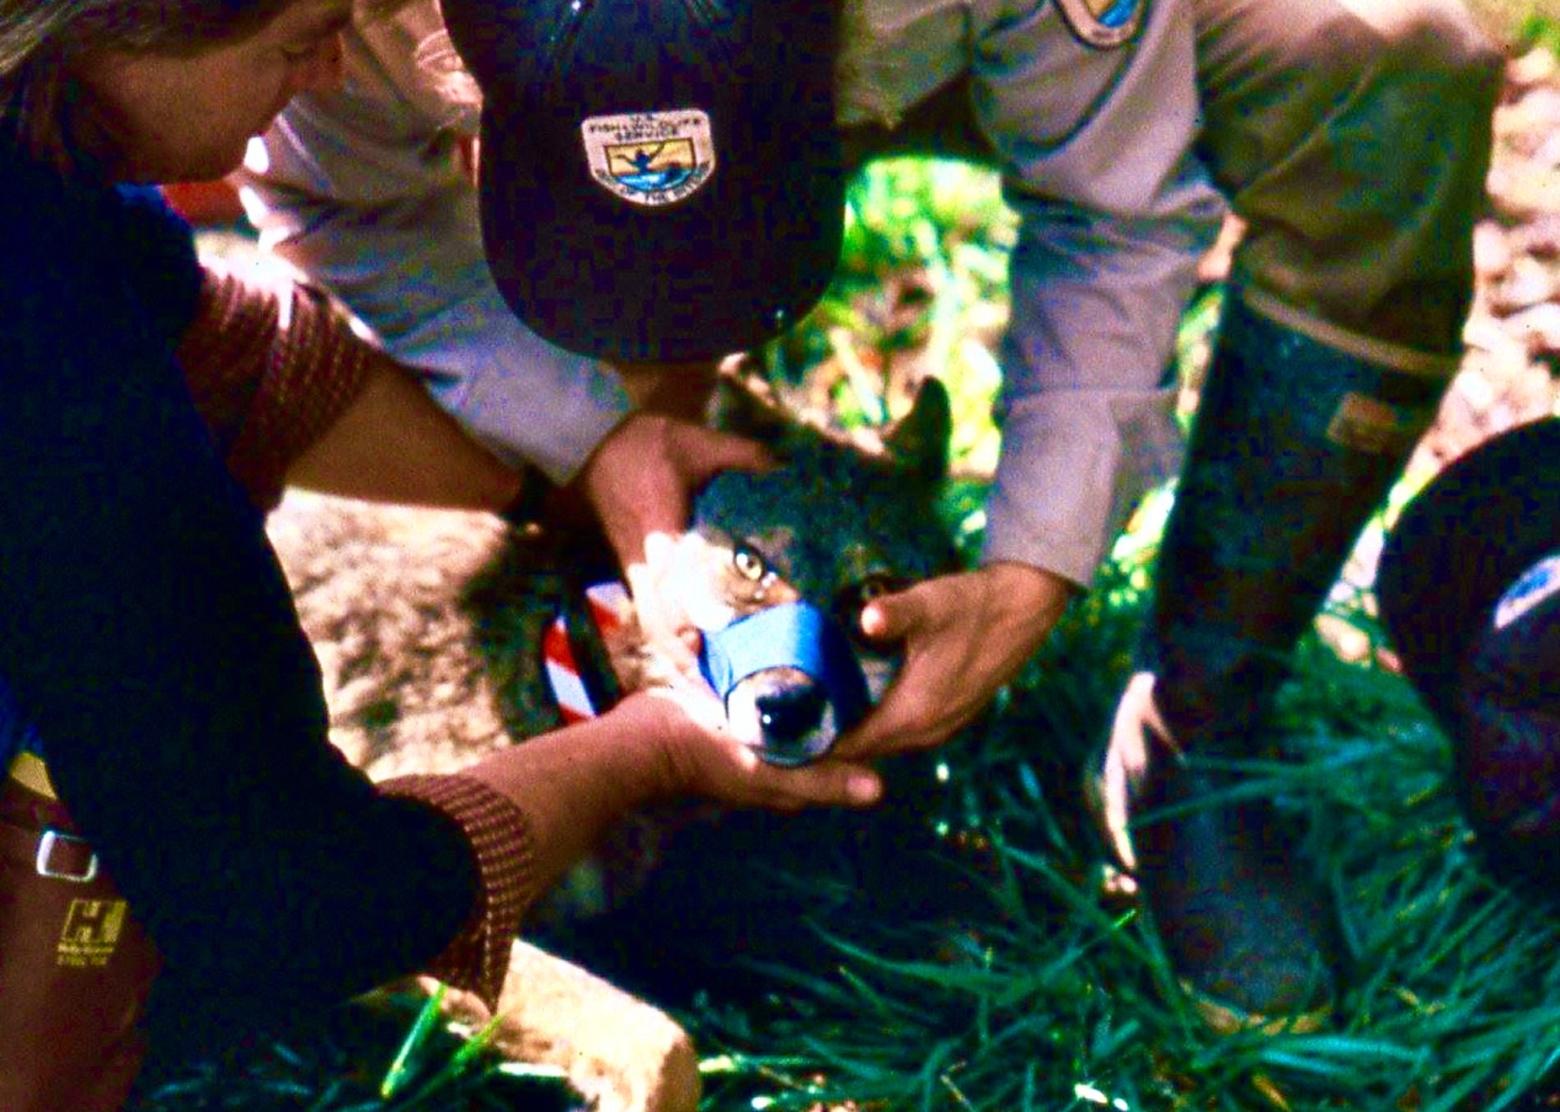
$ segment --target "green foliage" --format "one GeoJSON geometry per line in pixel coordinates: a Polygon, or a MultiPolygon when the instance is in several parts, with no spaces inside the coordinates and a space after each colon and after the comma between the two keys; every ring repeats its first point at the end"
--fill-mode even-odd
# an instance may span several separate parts
{"type": "Polygon", "coordinates": [[[556,1074],[504,1063],[488,1049],[489,1034],[446,1027],[423,997],[405,992],[375,993],[330,1011],[324,1018],[278,1037],[251,1039],[220,1058],[200,1063],[179,1079],[154,1086],[132,1105],[133,1112],[511,1112],[565,1112],[576,1104],[556,1074]]]}
{"type": "Polygon", "coordinates": [[[1007,317],[1007,258],[1016,230],[1016,218],[1003,202],[997,174],[959,162],[903,158],[872,163],[850,185],[841,266],[824,300],[796,329],[770,346],[764,357],[771,376],[783,385],[816,387],[800,395],[827,397],[829,418],[845,427],[880,424],[907,409],[915,377],[935,373],[949,388],[956,432],[951,457],[957,471],[989,474],[995,464],[998,436],[990,414],[1001,379],[992,349],[1007,317]]]}
{"type": "Polygon", "coordinates": [[[1140,598],[1130,568],[1117,568],[1102,593],[1081,606],[1014,690],[1000,717],[946,753],[959,821],[921,861],[905,858],[893,883],[907,884],[937,856],[969,878],[971,894],[954,915],[910,920],[883,917],[870,890],[814,913],[819,894],[802,864],[774,874],[822,951],[815,963],[759,964],[766,988],[735,1004],[707,992],[689,1012],[706,1046],[720,1049],[706,1107],[941,1109],[1399,1108],[1442,1109],[1530,1108],[1560,1088],[1560,920],[1487,881],[1445,787],[1448,748],[1402,681],[1373,667],[1345,663],[1320,642],[1308,642],[1273,727],[1289,760],[1251,764],[1250,789],[1274,796],[1303,832],[1305,853],[1338,894],[1353,971],[1337,1028],[1325,1034],[1219,1037],[1202,1028],[1179,995],[1153,936],[1131,909],[1104,896],[1074,801],[1078,758],[1101,733],[1125,671],[1140,598]]]}
{"type": "MultiPolygon", "coordinates": [[[[809,816],[749,837],[729,824],[709,840],[742,863],[732,872],[710,863],[701,881],[721,898],[694,912],[680,887],[666,898],[690,921],[730,920],[680,946],[638,917],[656,960],[678,968],[690,996],[663,991],[706,1047],[706,1109],[1335,1109],[1522,1109],[1560,1091],[1560,919],[1488,881],[1447,788],[1449,747],[1403,680],[1371,663],[1348,663],[1317,637],[1306,641],[1271,727],[1285,760],[1251,763],[1242,790],[1271,795],[1294,824],[1309,860],[1338,895],[1352,970],[1336,1027],[1325,1034],[1215,1036],[1190,1012],[1148,926],[1110,890],[1080,802],[1079,781],[1128,673],[1158,537],[1174,498],[1168,488],[1151,496],[1114,552],[1114,563],[986,720],[913,771],[899,768],[901,812],[876,819],[897,833],[882,835],[844,822],[832,838],[855,862],[844,870],[819,850],[831,837],[791,838],[795,825],[829,826],[829,817],[809,816]]],[[[994,365],[971,359],[951,374],[972,335],[991,358],[983,321],[1006,319],[1002,272],[1013,229],[993,179],[974,170],[909,163],[876,167],[856,183],[845,265],[828,301],[770,365],[780,382],[803,383],[837,358],[840,328],[884,366],[922,354],[920,367],[944,377],[961,422],[989,411],[998,383],[994,365]],[[885,311],[906,288],[924,293],[913,314],[885,311]],[[989,232],[962,215],[984,206],[989,232]],[[958,190],[974,191],[943,213],[958,190]]],[[[1365,588],[1384,525],[1424,480],[1403,482],[1362,543],[1352,585],[1338,590],[1329,610],[1365,638],[1367,662],[1381,643],[1365,588]]],[[[943,499],[969,556],[977,551],[995,431],[985,429],[965,444],[964,474],[943,499]]],[[[1177,344],[1182,381],[1197,386],[1219,313],[1221,291],[1208,289],[1187,312],[1177,344]]],[[[856,373],[830,394],[844,424],[879,420],[891,385],[856,373]]]]}
{"type": "Polygon", "coordinates": [[[1543,45],[1553,52],[1560,52],[1560,0],[1470,0],[1470,6],[1492,33],[1508,42],[1513,49],[1520,51],[1543,45]]]}
{"type": "Polygon", "coordinates": [[[1536,3],[1518,25],[1517,41],[1527,47],[1542,47],[1553,53],[1560,54],[1560,5],[1552,4],[1549,10],[1541,10],[1536,3]]]}

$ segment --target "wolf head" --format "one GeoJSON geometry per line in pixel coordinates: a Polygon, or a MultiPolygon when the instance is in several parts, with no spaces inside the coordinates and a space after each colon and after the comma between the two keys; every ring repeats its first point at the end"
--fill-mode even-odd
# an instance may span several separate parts
{"type": "Polygon", "coordinates": [[[883,694],[898,667],[897,647],[872,644],[860,635],[860,609],[872,599],[953,567],[953,542],[936,509],[936,497],[946,475],[951,422],[947,392],[937,380],[927,379],[910,412],[869,447],[802,425],[748,389],[732,388],[724,393],[714,422],[720,427],[767,443],[779,466],[763,473],[726,472],[713,479],[696,498],[690,531],[679,541],[667,587],[703,634],[705,672],[725,704],[731,732],[775,763],[796,764],[821,754],[883,694]]]}

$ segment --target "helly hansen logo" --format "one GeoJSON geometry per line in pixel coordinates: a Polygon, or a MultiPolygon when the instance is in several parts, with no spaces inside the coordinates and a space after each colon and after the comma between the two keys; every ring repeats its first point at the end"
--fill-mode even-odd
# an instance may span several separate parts
{"type": "Polygon", "coordinates": [[[57,966],[86,968],[105,966],[111,958],[123,929],[127,913],[127,905],[125,900],[75,899],[70,904],[57,948],[57,966]]]}

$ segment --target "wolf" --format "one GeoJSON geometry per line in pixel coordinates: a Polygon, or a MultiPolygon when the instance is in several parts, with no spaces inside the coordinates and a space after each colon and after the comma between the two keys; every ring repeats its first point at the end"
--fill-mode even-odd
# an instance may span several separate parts
{"type": "MultiPolygon", "coordinates": [[[[952,416],[946,389],[933,377],[923,381],[908,412],[887,428],[850,435],[808,422],[778,401],[764,380],[727,374],[720,380],[706,420],[713,426],[765,444],[776,465],[765,472],[721,472],[695,494],[688,529],[675,540],[655,582],[664,595],[657,604],[688,616],[701,635],[700,671],[724,707],[726,731],[775,765],[796,765],[823,755],[880,700],[898,672],[901,645],[875,643],[860,634],[860,611],[871,599],[956,567],[957,548],[937,504],[948,472],[952,416]]],[[[510,731],[520,739],[599,712],[629,692],[686,683],[660,642],[646,634],[628,592],[615,582],[584,584],[572,568],[590,558],[576,537],[564,537],[562,551],[529,554],[522,543],[508,548],[467,601],[485,638],[490,667],[509,676],[500,691],[510,731]]],[[[567,930],[619,910],[636,897],[663,863],[666,847],[683,829],[719,811],[706,805],[675,804],[625,821],[551,893],[532,921],[547,930],[567,930]]]]}
{"type": "MultiPolygon", "coordinates": [[[[766,444],[777,461],[772,471],[720,473],[696,495],[689,529],[676,539],[656,581],[665,605],[687,616],[702,636],[701,672],[724,706],[728,731],[775,764],[795,765],[822,755],[881,698],[897,671],[898,646],[874,644],[860,635],[860,612],[869,600],[952,568],[957,563],[952,537],[937,511],[937,497],[947,473],[951,418],[947,392],[935,378],[924,381],[909,412],[881,434],[851,438],[797,420],[755,382],[724,379],[713,408],[711,424],[766,444]]],[[[545,668],[565,722],[625,692],[671,683],[670,663],[643,630],[624,591],[598,587],[589,591],[591,621],[575,610],[544,635],[545,668]],[[575,678],[584,690],[583,706],[564,689],[575,678]]]]}

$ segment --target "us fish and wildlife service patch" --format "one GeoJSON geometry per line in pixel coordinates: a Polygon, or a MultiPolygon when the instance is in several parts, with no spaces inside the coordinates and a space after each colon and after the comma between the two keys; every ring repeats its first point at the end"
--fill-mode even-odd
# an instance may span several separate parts
{"type": "Polygon", "coordinates": [[[1145,11],[1150,0],[1055,0],[1057,6],[1075,37],[1086,46],[1101,49],[1109,49],[1121,46],[1134,38],[1142,25],[1145,11]]]}
{"type": "Polygon", "coordinates": [[[592,179],[617,197],[634,204],[652,207],[676,203],[695,193],[709,180],[716,164],[710,119],[703,110],[690,109],[589,117],[581,123],[581,133],[592,179]]]}

